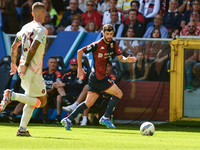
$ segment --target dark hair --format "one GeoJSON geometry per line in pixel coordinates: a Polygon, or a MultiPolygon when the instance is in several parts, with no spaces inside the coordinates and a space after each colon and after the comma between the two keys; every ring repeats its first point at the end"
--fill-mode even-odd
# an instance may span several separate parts
{"type": "Polygon", "coordinates": [[[130,4],[131,8],[132,7],[132,3],[136,3],[138,6],[139,9],[140,5],[139,1],[133,0],[130,4]]]}
{"type": "Polygon", "coordinates": [[[115,10],[113,10],[109,13],[115,12],[119,13],[118,12],[115,8],[115,10]]]}
{"type": "Polygon", "coordinates": [[[56,59],[57,61],[57,58],[53,56],[51,56],[51,58],[50,56],[48,60],[52,59],[56,59]]]}
{"type": "Polygon", "coordinates": [[[156,29],[157,30],[159,31],[159,38],[161,38],[161,34],[160,30],[156,28],[155,27],[151,33],[150,39],[151,38],[153,38],[153,33],[156,29]]]}
{"type": "MultiPolygon", "coordinates": [[[[145,62],[144,53],[142,51],[138,51],[135,56],[139,53],[142,53],[143,54],[143,58],[142,62],[141,71],[143,75],[145,74],[145,70],[146,66],[145,68],[145,62]]],[[[135,64],[135,73],[137,69],[137,67],[138,59],[135,64]]],[[[136,77],[136,79],[137,79],[137,78],[136,77]]]]}
{"type": "Polygon", "coordinates": [[[107,64],[110,64],[108,65],[112,66],[112,62],[109,60],[108,59],[107,64]]]}
{"type": "Polygon", "coordinates": [[[180,28],[176,27],[174,28],[169,32],[168,37],[168,38],[172,38],[172,34],[175,30],[179,30],[179,35],[180,33],[180,28]]]}
{"type": "Polygon", "coordinates": [[[103,27],[103,31],[105,34],[106,31],[111,32],[109,31],[114,31],[113,26],[110,24],[105,24],[103,27]]]}
{"type": "Polygon", "coordinates": [[[134,32],[135,34],[135,32],[134,28],[130,27],[129,26],[126,32],[125,37],[127,37],[127,33],[129,29],[132,29],[134,32]]]}
{"type": "Polygon", "coordinates": [[[128,15],[131,11],[135,11],[137,16],[138,16],[138,11],[135,9],[131,9],[128,11],[128,15]]]}

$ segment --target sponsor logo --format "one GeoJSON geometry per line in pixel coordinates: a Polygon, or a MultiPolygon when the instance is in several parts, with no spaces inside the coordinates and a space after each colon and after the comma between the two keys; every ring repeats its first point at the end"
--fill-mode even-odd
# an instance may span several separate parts
{"type": "Polygon", "coordinates": [[[43,89],[42,91],[43,95],[45,93],[45,89],[43,89]]]}
{"type": "Polygon", "coordinates": [[[106,49],[103,47],[99,48],[102,49],[106,49]]]}
{"type": "Polygon", "coordinates": [[[88,51],[93,47],[89,46],[85,49],[88,51]]]}
{"type": "Polygon", "coordinates": [[[98,53],[98,58],[104,57],[103,56],[103,54],[102,53],[98,53]]]}

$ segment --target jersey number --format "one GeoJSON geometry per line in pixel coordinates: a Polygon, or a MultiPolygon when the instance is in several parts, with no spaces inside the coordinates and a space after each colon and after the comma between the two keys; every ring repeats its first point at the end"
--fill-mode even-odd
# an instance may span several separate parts
{"type": "Polygon", "coordinates": [[[27,36],[25,33],[22,35],[22,37],[24,40],[23,44],[23,48],[24,52],[28,51],[28,48],[30,48],[31,45],[33,41],[32,37],[34,34],[34,32],[28,32],[27,36]],[[29,43],[30,41],[30,46],[27,48],[24,48],[24,45],[26,41],[27,39],[29,43]]]}

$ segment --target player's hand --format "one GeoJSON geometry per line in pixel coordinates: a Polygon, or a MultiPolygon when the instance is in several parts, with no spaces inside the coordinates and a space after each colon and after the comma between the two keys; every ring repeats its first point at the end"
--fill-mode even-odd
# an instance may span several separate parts
{"type": "Polygon", "coordinates": [[[126,62],[136,62],[137,60],[137,58],[135,57],[130,57],[130,55],[129,55],[126,60],[128,61],[126,62]]]}
{"type": "Polygon", "coordinates": [[[10,68],[11,66],[10,75],[14,75],[18,69],[17,65],[12,63],[11,62],[10,68]]]}
{"type": "Polygon", "coordinates": [[[20,76],[24,76],[27,68],[27,66],[23,65],[19,67],[22,69],[18,72],[19,77],[20,76]]]}
{"type": "Polygon", "coordinates": [[[79,80],[83,80],[84,76],[86,73],[84,69],[82,68],[83,69],[78,69],[77,78],[79,78],[79,80]]]}

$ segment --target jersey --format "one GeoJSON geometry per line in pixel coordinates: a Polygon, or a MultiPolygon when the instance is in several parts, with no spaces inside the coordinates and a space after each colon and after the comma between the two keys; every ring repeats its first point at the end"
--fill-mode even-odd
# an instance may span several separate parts
{"type": "Polygon", "coordinates": [[[57,70],[55,71],[51,74],[50,75],[48,70],[46,70],[42,72],[44,80],[46,87],[47,90],[52,88],[53,83],[57,81],[57,80],[61,80],[62,76],[60,72],[57,70]]]}
{"type": "Polygon", "coordinates": [[[107,63],[110,57],[114,54],[117,55],[115,56],[121,55],[121,50],[119,48],[118,44],[113,38],[109,44],[106,44],[103,39],[103,38],[98,41],[91,44],[83,48],[82,47],[83,52],[87,54],[87,53],[92,52],[93,54],[93,65],[97,79],[100,80],[104,78],[105,76],[106,69],[107,63]]]}
{"type": "Polygon", "coordinates": [[[42,26],[39,22],[33,21],[29,23],[28,23],[22,27],[22,28],[17,34],[17,40],[22,42],[22,46],[23,50],[22,55],[20,59],[20,66],[25,64],[29,49],[31,47],[35,40],[39,41],[40,43],[40,44],[37,49],[35,54],[32,59],[29,65],[29,68],[34,72],[37,74],[42,74],[43,59],[44,51],[46,43],[46,37],[48,32],[46,28],[42,26]]]}

